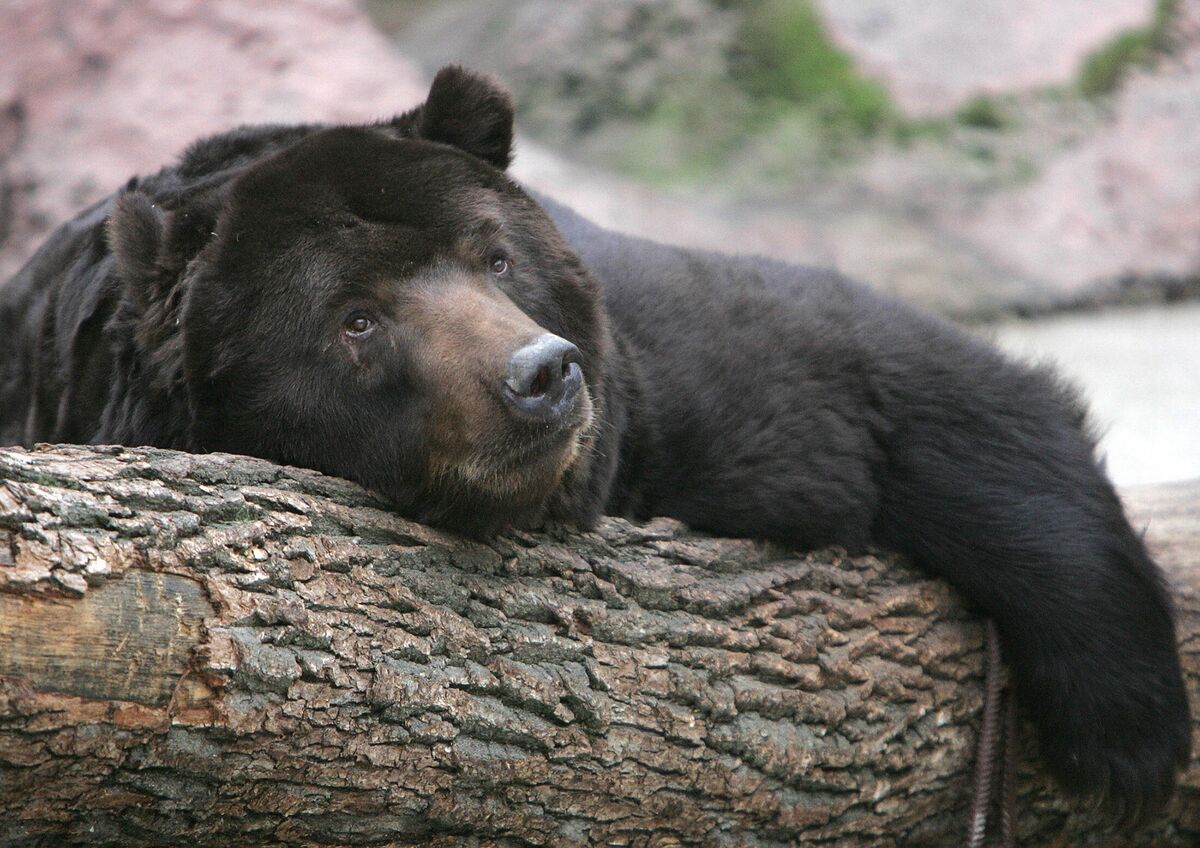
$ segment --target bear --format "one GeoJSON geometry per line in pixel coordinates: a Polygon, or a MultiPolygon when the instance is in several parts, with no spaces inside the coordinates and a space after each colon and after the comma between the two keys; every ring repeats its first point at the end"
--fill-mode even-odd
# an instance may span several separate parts
{"type": "Polygon", "coordinates": [[[1191,751],[1189,710],[1164,581],[1105,477],[1081,401],[1052,371],[1015,362],[952,324],[826,269],[666,246],[605,230],[509,178],[515,112],[508,91],[488,77],[452,66],[437,73],[424,103],[392,119],[358,126],[249,126],[196,142],[175,163],[130,183],[60,228],[0,293],[0,444],[111,443],[253,455],[358,481],[413,519],[480,536],[553,522],[588,528],[603,514],[673,517],[706,532],[779,541],[799,548],[879,546],[897,551],[951,584],[996,624],[1021,704],[1036,728],[1041,757],[1064,789],[1101,800],[1122,816],[1146,815],[1164,803],[1191,751]]]}

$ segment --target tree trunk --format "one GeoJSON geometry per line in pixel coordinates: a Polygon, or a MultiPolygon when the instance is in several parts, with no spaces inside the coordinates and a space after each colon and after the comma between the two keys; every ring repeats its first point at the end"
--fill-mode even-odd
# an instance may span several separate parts
{"type": "MultiPolygon", "coordinates": [[[[709,538],[666,519],[639,526],[613,518],[587,534],[519,534],[479,545],[403,520],[355,484],[248,458],[138,449],[56,447],[0,450],[0,845],[352,845],[391,844],[550,845],[953,845],[963,843],[971,761],[981,703],[982,628],[948,587],[888,558],[823,551],[803,556],[771,544],[709,538]]],[[[1200,833],[1200,763],[1194,762],[1168,812],[1136,834],[1113,836],[1097,815],[1073,809],[1039,773],[1028,743],[1017,788],[1020,845],[1193,845],[1200,833]]],[[[1199,707],[1200,483],[1130,493],[1131,508],[1176,586],[1185,667],[1199,707]]]]}

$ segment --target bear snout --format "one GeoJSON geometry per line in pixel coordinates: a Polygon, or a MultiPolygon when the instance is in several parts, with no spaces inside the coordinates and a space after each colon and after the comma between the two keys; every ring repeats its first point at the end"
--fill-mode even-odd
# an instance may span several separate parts
{"type": "Polygon", "coordinates": [[[544,333],[516,351],[509,361],[502,393],[509,406],[519,417],[538,422],[549,422],[563,419],[573,408],[582,384],[579,349],[567,340],[549,333],[544,333]]]}

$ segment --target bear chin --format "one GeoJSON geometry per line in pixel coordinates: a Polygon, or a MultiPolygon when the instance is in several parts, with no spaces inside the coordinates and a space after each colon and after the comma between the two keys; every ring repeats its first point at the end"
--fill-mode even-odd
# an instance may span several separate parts
{"type": "Polygon", "coordinates": [[[429,467],[429,482],[410,511],[421,521],[437,524],[477,538],[486,538],[508,529],[535,529],[547,519],[551,504],[562,491],[565,480],[586,475],[586,466],[595,441],[596,418],[590,394],[585,390],[571,422],[559,431],[537,438],[499,457],[483,452],[447,465],[429,467]]]}

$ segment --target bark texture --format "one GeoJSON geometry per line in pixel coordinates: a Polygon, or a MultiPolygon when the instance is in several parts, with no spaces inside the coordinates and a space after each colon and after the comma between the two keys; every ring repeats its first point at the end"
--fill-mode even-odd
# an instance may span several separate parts
{"type": "MultiPolygon", "coordinates": [[[[141,449],[0,449],[0,845],[554,845],[957,845],[963,841],[971,759],[981,700],[982,628],[949,588],[886,556],[850,557],[834,549],[803,555],[769,544],[706,537],[665,519],[640,526],[609,519],[589,534],[514,535],[483,545],[404,521],[355,484],[253,459],[141,449]]],[[[1018,791],[1021,845],[1194,845],[1200,833],[1200,762],[1195,760],[1167,813],[1134,834],[1113,835],[1094,812],[1074,810],[1038,773],[1032,745],[1025,745],[1018,791]]],[[[1135,492],[1130,506],[1176,585],[1185,668],[1200,707],[1200,483],[1135,492]]]]}

